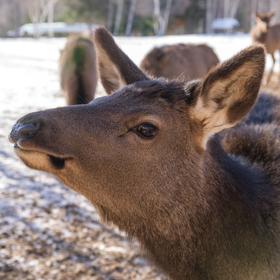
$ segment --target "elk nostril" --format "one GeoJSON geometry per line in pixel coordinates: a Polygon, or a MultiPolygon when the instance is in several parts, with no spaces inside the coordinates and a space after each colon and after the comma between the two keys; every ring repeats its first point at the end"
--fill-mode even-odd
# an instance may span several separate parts
{"type": "Polygon", "coordinates": [[[40,123],[38,122],[30,122],[26,123],[18,123],[14,125],[10,134],[9,138],[11,142],[16,142],[21,139],[25,139],[33,137],[36,134],[40,127],[40,123]]]}
{"type": "Polygon", "coordinates": [[[25,138],[29,138],[35,135],[39,128],[39,123],[35,122],[30,122],[32,123],[21,124],[18,128],[18,133],[20,137],[25,138]]]}

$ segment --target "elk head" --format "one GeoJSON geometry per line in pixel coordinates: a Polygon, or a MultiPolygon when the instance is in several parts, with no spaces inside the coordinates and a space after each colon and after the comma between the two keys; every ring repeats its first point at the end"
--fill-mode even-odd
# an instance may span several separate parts
{"type": "Polygon", "coordinates": [[[275,12],[265,13],[258,13],[257,11],[256,16],[256,21],[257,25],[261,30],[263,32],[267,32],[269,26],[272,18],[275,14],[275,12]]]}
{"type": "Polygon", "coordinates": [[[93,202],[107,220],[111,220],[133,235],[138,231],[144,232],[143,225],[149,223],[154,231],[169,231],[172,221],[172,213],[182,204],[181,200],[184,196],[184,205],[191,214],[197,205],[203,200],[203,190],[199,183],[203,178],[201,171],[209,137],[217,132],[235,125],[246,115],[253,105],[257,97],[264,68],[264,49],[258,46],[248,48],[212,70],[204,79],[186,83],[168,82],[164,80],[150,80],[118,47],[109,33],[103,28],[98,28],[95,34],[95,39],[101,79],[105,89],[112,95],[95,99],[90,104],[70,106],[32,113],[20,118],[11,131],[10,140],[14,144],[16,153],[26,165],[32,168],[52,173],[73,189],[81,193],[93,202]]]}

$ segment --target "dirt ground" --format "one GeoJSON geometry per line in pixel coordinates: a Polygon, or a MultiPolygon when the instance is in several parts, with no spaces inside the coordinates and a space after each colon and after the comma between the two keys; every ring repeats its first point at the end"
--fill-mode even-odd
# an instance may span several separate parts
{"type": "MultiPolygon", "coordinates": [[[[14,122],[23,115],[29,112],[64,105],[64,99],[59,93],[59,88],[57,70],[57,51],[62,45],[63,41],[56,41],[49,45],[37,41],[35,50],[34,43],[27,41],[23,43],[13,42],[0,42],[0,74],[1,78],[0,87],[0,279],[11,280],[74,280],[101,279],[167,279],[141,257],[139,247],[136,241],[129,241],[123,233],[119,232],[116,228],[101,224],[93,207],[81,196],[66,188],[50,175],[28,169],[15,156],[11,145],[6,138],[14,122]],[[20,47],[24,49],[19,52],[20,47]]],[[[280,93],[277,80],[274,75],[271,85],[264,89],[280,93]]],[[[98,93],[102,94],[101,86],[98,93]]]]}

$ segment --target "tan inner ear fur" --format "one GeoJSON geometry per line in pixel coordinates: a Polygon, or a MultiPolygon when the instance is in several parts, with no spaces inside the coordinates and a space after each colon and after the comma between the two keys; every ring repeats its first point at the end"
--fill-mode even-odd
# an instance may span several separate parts
{"type": "Polygon", "coordinates": [[[104,49],[96,42],[97,48],[99,71],[100,76],[102,81],[102,83],[107,93],[110,94],[119,89],[126,84],[121,77],[121,76],[116,66],[114,65],[104,49]]]}
{"type": "Polygon", "coordinates": [[[118,89],[123,85],[131,84],[137,81],[148,80],[147,76],[143,73],[123,51],[118,47],[111,35],[105,28],[101,27],[96,29],[95,33],[94,38],[95,43],[99,60],[100,74],[103,85],[109,94],[118,89]]]}
{"type": "Polygon", "coordinates": [[[234,71],[226,77],[213,82],[204,94],[202,93],[199,97],[195,106],[192,108],[191,113],[194,118],[199,121],[202,127],[202,133],[200,141],[200,145],[205,149],[209,137],[218,132],[224,129],[229,128],[237,124],[246,114],[255,102],[255,98],[251,96],[254,94],[247,91],[251,89],[251,84],[255,82],[256,62],[249,61],[244,63],[242,66],[234,71]],[[238,110],[238,106],[242,106],[242,110],[238,110]]]}

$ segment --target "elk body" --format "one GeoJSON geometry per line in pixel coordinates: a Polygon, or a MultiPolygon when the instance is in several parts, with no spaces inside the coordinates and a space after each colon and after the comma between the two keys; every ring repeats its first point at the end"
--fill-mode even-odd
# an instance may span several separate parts
{"type": "Polygon", "coordinates": [[[63,91],[68,105],[81,104],[89,103],[94,98],[97,84],[97,80],[96,57],[95,49],[92,41],[86,37],[78,36],[71,36],[68,40],[64,49],[61,53],[60,60],[60,83],[62,91],[63,91]]]}
{"type": "Polygon", "coordinates": [[[275,57],[275,53],[276,51],[280,51],[280,23],[272,25],[270,24],[271,20],[271,19],[274,15],[274,13],[257,13],[256,16],[256,24],[253,28],[251,32],[251,34],[253,41],[259,43],[263,44],[265,48],[267,53],[271,56],[272,60],[273,63],[270,71],[267,77],[267,84],[268,84],[271,78],[275,64],[276,60],[275,57]]]}
{"type": "Polygon", "coordinates": [[[11,131],[10,140],[14,145],[16,153],[28,167],[52,173],[71,188],[87,197],[95,206],[104,220],[112,222],[129,235],[137,238],[157,265],[173,279],[208,280],[274,280],[280,275],[279,221],[280,153],[280,131],[277,124],[240,126],[224,133],[224,137],[215,134],[240,122],[250,110],[256,101],[264,69],[264,51],[262,47],[250,47],[212,70],[204,79],[186,83],[151,80],[118,48],[111,36],[105,29],[101,28],[96,31],[95,37],[101,78],[108,92],[116,91],[111,95],[96,99],[89,104],[58,108],[29,114],[18,120],[11,131]],[[118,75],[127,86],[118,89],[120,83],[115,80],[118,75]]]}
{"type": "Polygon", "coordinates": [[[173,45],[167,45],[160,47],[156,47],[149,52],[144,58],[141,63],[140,68],[149,74],[154,77],[163,77],[171,80],[178,79],[178,78],[185,81],[189,81],[195,79],[201,78],[207,74],[210,69],[219,63],[219,59],[212,49],[208,46],[204,44],[199,45],[189,44],[175,44],[173,45]]]}

